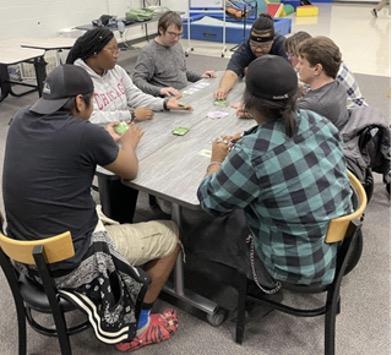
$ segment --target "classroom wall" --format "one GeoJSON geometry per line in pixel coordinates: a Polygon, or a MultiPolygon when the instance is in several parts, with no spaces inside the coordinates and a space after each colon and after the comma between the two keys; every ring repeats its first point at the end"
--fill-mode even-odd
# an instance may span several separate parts
{"type": "MultiPolygon", "coordinates": [[[[89,23],[103,14],[109,14],[124,17],[126,11],[129,7],[133,7],[137,8],[141,6],[142,0],[0,0],[0,39],[8,39],[18,37],[48,37],[57,35],[60,30],[89,23]]],[[[133,30],[127,36],[133,37],[142,34],[142,26],[131,29],[133,30]]],[[[157,27],[154,24],[151,29],[157,27]]],[[[171,1],[173,5],[176,1],[171,1]]]]}

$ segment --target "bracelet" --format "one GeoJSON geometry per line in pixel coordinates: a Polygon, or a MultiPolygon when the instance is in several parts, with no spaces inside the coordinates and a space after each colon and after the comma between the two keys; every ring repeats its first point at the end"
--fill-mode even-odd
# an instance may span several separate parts
{"type": "Polygon", "coordinates": [[[167,102],[170,100],[167,98],[165,99],[164,99],[163,103],[163,107],[165,111],[169,111],[169,108],[167,106],[167,102]]]}
{"type": "Polygon", "coordinates": [[[220,161],[211,161],[207,167],[207,171],[211,168],[209,167],[216,165],[221,166],[222,164],[222,162],[220,161]]]}
{"type": "Polygon", "coordinates": [[[130,119],[131,122],[135,120],[136,116],[135,111],[133,110],[131,110],[131,121],[130,119]]]}

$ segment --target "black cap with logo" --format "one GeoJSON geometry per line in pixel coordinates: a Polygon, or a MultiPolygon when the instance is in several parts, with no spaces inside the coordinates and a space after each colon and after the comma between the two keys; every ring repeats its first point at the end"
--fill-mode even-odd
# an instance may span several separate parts
{"type": "Polygon", "coordinates": [[[55,112],[58,110],[71,98],[81,94],[88,94],[94,91],[93,83],[88,73],[83,68],[73,65],[66,64],[58,66],[50,72],[44,84],[42,96],[30,109],[30,110],[40,114],[50,114],[55,112]]]}
{"type": "Polygon", "coordinates": [[[286,100],[295,94],[298,88],[298,81],[297,74],[287,60],[280,56],[270,55],[264,55],[251,62],[246,73],[246,90],[252,95],[256,97],[274,101],[286,100]]]}

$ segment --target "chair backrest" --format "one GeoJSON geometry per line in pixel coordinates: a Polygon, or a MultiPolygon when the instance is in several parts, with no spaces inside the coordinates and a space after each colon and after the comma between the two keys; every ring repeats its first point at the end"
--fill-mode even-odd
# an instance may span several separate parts
{"type": "Polygon", "coordinates": [[[356,178],[354,174],[349,171],[347,171],[351,185],[358,198],[358,204],[355,211],[350,214],[334,219],[330,221],[325,239],[325,243],[333,243],[341,241],[344,239],[348,228],[351,222],[361,218],[363,214],[366,207],[367,202],[367,198],[366,193],[360,181],[356,178]]]}
{"type": "Polygon", "coordinates": [[[21,263],[32,265],[36,265],[33,255],[33,251],[37,246],[42,246],[45,252],[46,262],[49,264],[65,260],[75,255],[71,234],[69,231],[55,236],[43,239],[31,241],[21,241],[10,238],[0,233],[0,247],[5,254],[11,259],[21,263]]]}

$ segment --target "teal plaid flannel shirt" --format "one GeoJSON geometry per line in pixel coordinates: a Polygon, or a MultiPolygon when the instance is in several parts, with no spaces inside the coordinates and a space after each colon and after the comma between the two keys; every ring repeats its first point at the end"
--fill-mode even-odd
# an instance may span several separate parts
{"type": "Polygon", "coordinates": [[[346,172],[346,166],[340,143],[338,131],[328,120],[308,110],[299,110],[297,116],[297,133],[291,138],[286,136],[284,126],[281,121],[270,121],[249,130],[235,145],[222,164],[220,171],[205,177],[198,189],[198,197],[203,209],[215,215],[223,215],[236,208],[244,209],[249,227],[254,236],[257,254],[272,277],[278,280],[299,284],[330,284],[334,277],[336,262],[336,244],[326,244],[324,240],[329,221],[334,218],[350,213],[352,209],[350,184],[346,172]]]}

